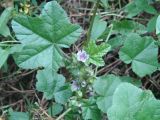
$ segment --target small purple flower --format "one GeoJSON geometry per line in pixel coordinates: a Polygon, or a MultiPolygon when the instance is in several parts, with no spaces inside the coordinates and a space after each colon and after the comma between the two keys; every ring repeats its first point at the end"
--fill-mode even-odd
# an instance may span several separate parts
{"type": "Polygon", "coordinates": [[[89,57],[89,55],[85,52],[87,51],[81,50],[79,52],[78,50],[77,56],[77,60],[82,62],[86,62],[89,57]]]}
{"type": "Polygon", "coordinates": [[[80,89],[80,86],[76,80],[73,80],[71,84],[71,89],[72,91],[76,91],[80,89]]]}

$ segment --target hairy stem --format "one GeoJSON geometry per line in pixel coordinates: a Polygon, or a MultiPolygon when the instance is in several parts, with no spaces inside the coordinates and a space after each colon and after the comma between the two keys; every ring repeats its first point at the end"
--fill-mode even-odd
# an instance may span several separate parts
{"type": "Polygon", "coordinates": [[[98,8],[100,1],[101,0],[97,0],[93,13],[93,16],[92,16],[90,25],[88,31],[87,36],[87,40],[85,44],[87,46],[90,40],[91,34],[92,29],[94,21],[98,8]]]}

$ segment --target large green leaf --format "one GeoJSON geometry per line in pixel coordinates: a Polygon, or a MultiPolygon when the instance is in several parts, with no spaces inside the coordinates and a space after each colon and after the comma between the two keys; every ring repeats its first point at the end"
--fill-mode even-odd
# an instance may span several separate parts
{"type": "Polygon", "coordinates": [[[98,66],[103,66],[104,64],[104,60],[102,58],[111,48],[111,47],[109,44],[105,43],[99,44],[101,45],[96,45],[95,41],[90,41],[88,46],[90,46],[85,48],[85,49],[88,54],[89,54],[89,62],[94,64],[98,66]]]}
{"type": "Polygon", "coordinates": [[[21,67],[27,69],[31,69],[36,68],[40,66],[52,68],[52,69],[56,70],[61,66],[63,66],[63,60],[61,47],[68,47],[75,42],[80,35],[82,30],[81,29],[78,25],[74,25],[70,23],[66,13],[55,0],[47,3],[42,11],[41,15],[38,17],[21,16],[17,16],[12,22],[12,27],[15,33],[17,38],[24,46],[23,50],[14,57],[17,64],[21,67]]]}
{"type": "Polygon", "coordinates": [[[123,82],[129,82],[135,84],[139,86],[140,84],[138,80],[135,80],[132,78],[124,76],[125,77],[118,77],[114,75],[108,75],[106,76],[102,76],[97,78],[97,79],[94,83],[93,87],[96,92],[99,96],[97,99],[96,103],[97,103],[99,109],[106,113],[107,113],[108,108],[112,105],[112,100],[113,94],[115,90],[118,86],[120,84],[123,82]]]}
{"type": "Polygon", "coordinates": [[[8,7],[10,8],[6,8],[3,12],[0,17],[0,34],[4,36],[5,36],[5,37],[10,35],[10,31],[7,25],[8,22],[11,17],[11,16],[13,9],[12,7],[8,7]]]}
{"type": "Polygon", "coordinates": [[[130,34],[130,36],[125,42],[123,47],[121,48],[119,53],[120,57],[121,60],[128,64],[131,63],[132,63],[132,68],[135,73],[141,77],[146,76],[144,75],[150,74],[157,70],[159,65],[158,62],[157,58],[158,54],[158,48],[155,44],[153,38],[149,37],[147,37],[141,38],[139,35],[135,34],[130,34]]]}
{"type": "Polygon", "coordinates": [[[36,78],[37,78],[38,82],[36,84],[36,88],[37,90],[42,92],[44,93],[44,97],[47,99],[51,99],[54,98],[56,93],[59,92],[60,92],[61,88],[65,86],[65,79],[62,75],[58,74],[52,70],[50,69],[46,69],[38,71],[36,78]]]}
{"type": "Polygon", "coordinates": [[[108,110],[108,116],[109,120],[159,120],[160,118],[160,101],[155,99],[151,91],[144,91],[131,84],[127,83],[121,83],[123,84],[119,85],[115,92],[113,96],[113,101],[112,105],[108,110]]]}

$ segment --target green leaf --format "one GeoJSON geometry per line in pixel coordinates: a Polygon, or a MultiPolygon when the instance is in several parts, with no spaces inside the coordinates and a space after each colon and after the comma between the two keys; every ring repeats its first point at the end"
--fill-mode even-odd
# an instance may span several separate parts
{"type": "Polygon", "coordinates": [[[48,108],[48,111],[49,115],[54,116],[60,114],[63,110],[63,106],[60,104],[54,103],[56,104],[54,104],[48,108]]]}
{"type": "Polygon", "coordinates": [[[98,66],[103,66],[104,64],[104,60],[102,58],[111,48],[111,47],[109,44],[105,43],[99,44],[101,45],[96,45],[95,41],[90,41],[88,46],[90,46],[85,48],[85,49],[88,54],[89,54],[89,62],[94,64],[98,66]]]}
{"type": "Polygon", "coordinates": [[[159,120],[160,116],[160,101],[155,99],[151,91],[144,91],[131,84],[127,83],[121,83],[123,84],[119,85],[115,92],[113,96],[113,101],[112,105],[108,110],[108,116],[109,120],[159,120]]]}
{"type": "Polygon", "coordinates": [[[119,55],[121,60],[127,64],[132,63],[132,68],[135,73],[139,76],[142,77],[146,75],[150,74],[157,70],[158,67],[158,65],[159,67],[157,58],[158,54],[158,48],[155,44],[153,38],[150,37],[146,37],[142,38],[138,35],[136,34],[130,34],[130,37],[125,41],[124,45],[120,50],[119,55]]]}
{"type": "Polygon", "coordinates": [[[3,66],[7,59],[9,55],[9,51],[7,50],[3,50],[1,47],[0,49],[0,56],[1,54],[0,61],[0,68],[3,66]]]}
{"type": "Polygon", "coordinates": [[[108,6],[108,0],[101,0],[101,1],[105,8],[108,8],[109,4],[108,6]]]}
{"type": "Polygon", "coordinates": [[[52,70],[50,69],[46,69],[38,71],[37,75],[36,76],[37,80],[38,80],[36,84],[36,88],[37,90],[42,92],[44,93],[44,97],[47,99],[50,99],[54,98],[55,93],[59,91],[61,87],[63,87],[65,84],[65,79],[62,75],[58,74],[52,70]]]}
{"type": "Polygon", "coordinates": [[[16,62],[21,68],[30,69],[36,68],[42,66],[51,68],[57,71],[59,67],[63,66],[63,58],[62,51],[63,50],[59,49],[64,47],[67,48],[77,40],[77,39],[80,35],[82,31],[80,27],[77,25],[71,24],[68,18],[66,13],[56,1],[51,1],[53,2],[48,2],[44,7],[40,16],[36,17],[24,16],[17,16],[12,22],[12,27],[16,35],[17,39],[19,39],[23,46],[24,46],[23,50],[14,57],[16,62]]]}
{"type": "Polygon", "coordinates": [[[157,11],[153,8],[155,7],[153,7],[149,4],[148,0],[135,0],[126,5],[125,9],[125,13],[126,11],[128,13],[128,17],[130,17],[130,18],[135,16],[145,11],[146,12],[152,14],[157,14],[157,11]]]}
{"type": "Polygon", "coordinates": [[[65,104],[71,96],[72,94],[72,92],[69,86],[64,86],[64,87],[60,89],[60,90],[56,92],[54,96],[55,96],[55,101],[58,103],[65,104]]]}
{"type": "Polygon", "coordinates": [[[8,7],[10,8],[6,8],[3,12],[0,17],[0,34],[6,37],[10,35],[10,31],[7,25],[8,22],[11,17],[11,16],[13,9],[12,7],[8,7]]]}
{"type": "Polygon", "coordinates": [[[82,105],[82,115],[84,120],[100,120],[102,117],[100,111],[97,107],[95,101],[96,100],[90,99],[89,100],[85,100],[85,101],[82,105]]]}
{"type": "Polygon", "coordinates": [[[107,26],[107,22],[106,22],[101,19],[100,20],[100,16],[96,16],[94,20],[94,21],[91,33],[91,40],[97,40],[102,34],[105,30],[107,26]]]}
{"type": "Polygon", "coordinates": [[[99,109],[103,111],[105,113],[107,113],[108,108],[112,105],[112,97],[116,88],[119,87],[117,86],[123,82],[129,82],[137,85],[140,86],[141,84],[139,80],[135,80],[132,78],[124,76],[122,77],[118,77],[114,75],[108,75],[106,76],[102,76],[97,78],[97,79],[94,83],[93,87],[96,92],[99,96],[97,99],[96,103],[97,103],[99,109]]]}
{"type": "Polygon", "coordinates": [[[147,28],[148,32],[153,32],[155,30],[156,26],[156,21],[158,16],[155,16],[151,19],[150,20],[147,24],[147,28]]]}
{"type": "Polygon", "coordinates": [[[8,118],[8,120],[30,120],[29,117],[28,113],[20,112],[10,112],[8,118]]]}
{"type": "Polygon", "coordinates": [[[108,42],[108,44],[110,44],[112,48],[113,49],[117,49],[115,48],[119,47],[123,45],[125,40],[126,40],[126,36],[124,35],[119,35],[115,36],[115,37],[110,39],[108,42]]]}
{"type": "Polygon", "coordinates": [[[160,32],[160,15],[159,15],[156,22],[156,34],[159,34],[160,32]]]}
{"type": "Polygon", "coordinates": [[[21,51],[22,47],[23,46],[17,45],[13,46],[14,47],[4,49],[0,48],[0,56],[1,54],[0,61],[0,68],[4,65],[7,60],[9,55],[19,51],[21,51]]]}
{"type": "Polygon", "coordinates": [[[115,21],[113,24],[113,32],[115,33],[119,33],[123,35],[126,35],[126,33],[130,33],[135,32],[133,33],[143,34],[147,32],[146,29],[147,28],[143,25],[137,22],[136,22],[129,20],[124,20],[120,21],[115,21]]]}

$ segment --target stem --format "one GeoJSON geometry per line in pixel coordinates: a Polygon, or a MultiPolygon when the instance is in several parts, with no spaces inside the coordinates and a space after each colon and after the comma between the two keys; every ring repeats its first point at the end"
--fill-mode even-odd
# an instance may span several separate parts
{"type": "Polygon", "coordinates": [[[121,1],[122,0],[117,1],[119,2],[119,8],[121,9],[122,8],[121,1]]]}
{"type": "Polygon", "coordinates": [[[106,41],[104,42],[108,42],[109,39],[111,35],[113,28],[113,24],[111,24],[111,28],[107,37],[106,41]]]}
{"type": "Polygon", "coordinates": [[[68,109],[55,120],[61,120],[67,113],[71,111],[71,108],[68,109]]]}
{"type": "Polygon", "coordinates": [[[94,21],[98,8],[100,1],[101,0],[97,0],[96,5],[93,12],[93,16],[92,16],[90,25],[88,31],[87,36],[87,40],[85,44],[86,45],[88,45],[89,41],[90,41],[91,33],[94,21]]]}
{"type": "Polygon", "coordinates": [[[11,34],[10,36],[15,42],[16,40],[15,39],[11,34]]]}
{"type": "Polygon", "coordinates": [[[0,42],[0,44],[11,43],[21,43],[18,41],[2,41],[4,42],[0,42]]]}

